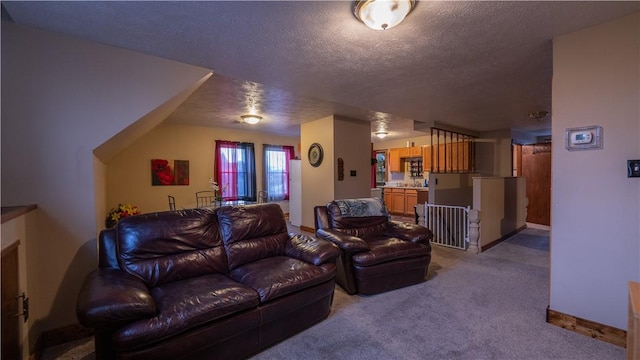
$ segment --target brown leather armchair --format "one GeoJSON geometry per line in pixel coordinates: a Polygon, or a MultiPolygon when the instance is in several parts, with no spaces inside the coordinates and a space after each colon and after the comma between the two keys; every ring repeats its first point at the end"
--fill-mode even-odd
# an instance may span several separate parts
{"type": "Polygon", "coordinates": [[[314,208],[316,236],[322,239],[329,240],[341,249],[341,255],[338,259],[336,281],[347,293],[369,295],[383,292],[423,282],[431,259],[431,250],[430,241],[433,236],[432,232],[423,226],[391,220],[381,200],[377,198],[349,199],[331,201],[325,206],[318,206],[314,208]]]}

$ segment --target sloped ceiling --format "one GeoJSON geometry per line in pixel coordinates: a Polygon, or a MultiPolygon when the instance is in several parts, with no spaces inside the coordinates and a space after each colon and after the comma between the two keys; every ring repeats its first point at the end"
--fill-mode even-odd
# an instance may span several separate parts
{"type": "Polygon", "coordinates": [[[509,128],[539,134],[549,133],[552,114],[539,121],[528,118],[531,112],[551,110],[552,41],[554,37],[640,11],[640,2],[561,2],[419,1],[415,9],[400,26],[384,31],[370,30],[354,18],[352,1],[306,1],[102,2],[11,1],[2,3],[11,19],[17,23],[209,68],[215,74],[165,121],[169,122],[246,129],[248,125],[237,122],[253,106],[264,119],[252,129],[284,135],[299,135],[299,123],[335,114],[371,122],[372,132],[384,126],[393,138],[419,135],[412,124],[437,122],[478,132],[509,128]]]}

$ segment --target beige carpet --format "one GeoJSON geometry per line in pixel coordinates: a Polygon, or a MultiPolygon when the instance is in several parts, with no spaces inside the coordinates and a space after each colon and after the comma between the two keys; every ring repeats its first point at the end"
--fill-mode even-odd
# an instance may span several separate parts
{"type": "Polygon", "coordinates": [[[40,360],[94,360],[95,358],[93,337],[89,337],[49,348],[45,349],[40,360]]]}

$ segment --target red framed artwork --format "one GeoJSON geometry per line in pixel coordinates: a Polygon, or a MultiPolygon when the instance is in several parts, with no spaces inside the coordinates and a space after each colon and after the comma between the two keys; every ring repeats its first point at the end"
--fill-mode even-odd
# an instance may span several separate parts
{"type": "Polygon", "coordinates": [[[186,160],[151,159],[151,178],[152,186],[183,185],[189,185],[189,161],[186,160]]]}

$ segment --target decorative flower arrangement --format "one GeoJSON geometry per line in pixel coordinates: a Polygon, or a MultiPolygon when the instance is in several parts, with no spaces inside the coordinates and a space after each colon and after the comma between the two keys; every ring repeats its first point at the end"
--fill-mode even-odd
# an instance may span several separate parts
{"type": "Polygon", "coordinates": [[[152,184],[170,185],[174,183],[174,175],[169,164],[169,160],[159,159],[153,159],[152,162],[152,176],[153,174],[152,184]]]}
{"type": "Polygon", "coordinates": [[[115,226],[118,221],[122,218],[134,215],[141,214],[137,206],[129,204],[119,204],[117,208],[111,209],[106,218],[105,225],[107,228],[111,228],[115,226]]]}
{"type": "Polygon", "coordinates": [[[209,178],[209,183],[215,193],[215,199],[216,201],[220,201],[222,200],[222,196],[228,187],[228,185],[225,185],[221,188],[218,183],[211,178],[209,178]]]}

